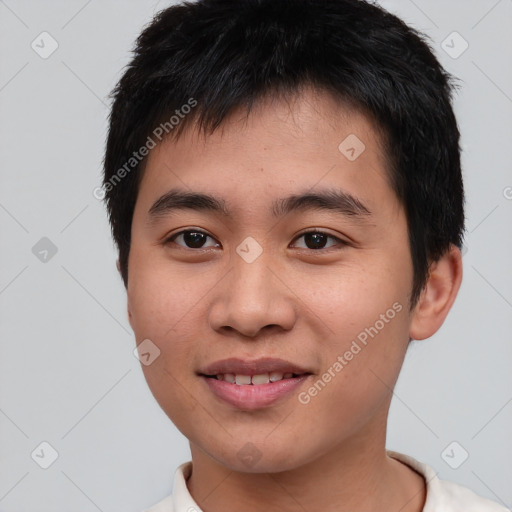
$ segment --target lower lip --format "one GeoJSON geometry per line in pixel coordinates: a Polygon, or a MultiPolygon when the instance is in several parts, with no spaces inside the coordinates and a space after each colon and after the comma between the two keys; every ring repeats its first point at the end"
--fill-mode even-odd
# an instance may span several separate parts
{"type": "Polygon", "coordinates": [[[239,385],[203,376],[201,377],[206,383],[214,394],[226,402],[238,408],[253,410],[268,406],[297,390],[310,375],[308,374],[297,377],[259,385],[239,385]]]}

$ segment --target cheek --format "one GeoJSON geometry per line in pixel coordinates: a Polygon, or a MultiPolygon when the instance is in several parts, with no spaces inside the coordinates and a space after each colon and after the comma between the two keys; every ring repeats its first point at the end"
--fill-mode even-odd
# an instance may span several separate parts
{"type": "Polygon", "coordinates": [[[167,272],[162,272],[162,268],[147,256],[135,250],[130,256],[130,270],[127,291],[128,307],[131,317],[131,322],[137,344],[148,338],[158,349],[159,355],[149,366],[142,365],[143,372],[150,388],[159,403],[163,400],[174,401],[174,396],[182,379],[180,373],[184,368],[183,361],[191,361],[192,343],[185,343],[183,333],[193,328],[187,311],[194,306],[189,304],[182,285],[167,272]]]}
{"type": "Polygon", "coordinates": [[[187,379],[190,379],[192,368],[183,363],[193,362],[193,344],[186,341],[185,332],[195,329],[186,313],[192,306],[185,302],[183,287],[175,284],[175,280],[159,271],[156,265],[136,265],[132,267],[127,291],[129,306],[132,317],[132,325],[137,343],[148,338],[159,349],[159,354],[150,365],[141,365],[146,382],[156,401],[177,427],[182,431],[190,428],[187,419],[194,416],[194,410],[197,406],[191,394],[187,390],[187,379]]]}
{"type": "Polygon", "coordinates": [[[186,307],[187,295],[184,290],[178,275],[174,277],[165,266],[145,252],[134,247],[130,253],[129,266],[129,276],[127,289],[128,307],[131,314],[132,325],[138,341],[141,336],[157,340],[162,340],[164,334],[176,324],[183,315],[186,307]]]}
{"type": "Polygon", "coordinates": [[[322,371],[313,387],[308,389],[304,401],[311,400],[307,407],[312,407],[311,417],[332,423],[343,422],[347,424],[368,418],[389,394],[398,376],[408,344],[408,331],[407,286],[372,273],[348,272],[338,283],[325,285],[321,294],[309,292],[304,288],[303,293],[308,305],[321,319],[328,328],[328,336],[322,340],[322,371]],[[332,403],[332,408],[325,406],[332,403]]]}
{"type": "Polygon", "coordinates": [[[356,340],[358,347],[350,342],[334,345],[329,363],[324,368],[325,372],[318,376],[305,391],[300,405],[307,429],[312,432],[316,432],[316,440],[328,450],[334,440],[345,439],[362,431],[369,422],[385,425],[388,402],[391,398],[393,388],[399,374],[405,352],[400,342],[391,335],[391,329],[386,333],[385,329],[364,345],[356,340]],[[318,433],[322,433],[323,440],[319,439],[318,433]],[[303,404],[308,399],[309,403],[303,404]],[[338,360],[339,355],[342,359],[338,360]]]}
{"type": "Polygon", "coordinates": [[[178,285],[167,286],[165,280],[156,278],[153,274],[148,273],[148,277],[138,283],[134,280],[133,285],[129,291],[129,300],[132,317],[132,326],[138,343],[145,339],[150,339],[158,348],[160,352],[156,367],[177,377],[184,372],[186,368],[182,361],[192,362],[194,353],[194,345],[191,341],[191,333],[197,332],[198,326],[191,312],[195,304],[184,296],[183,287],[178,285]]]}
{"type": "Polygon", "coordinates": [[[344,340],[356,336],[379,321],[377,327],[379,331],[388,331],[391,324],[396,323],[395,318],[405,319],[407,295],[411,284],[405,273],[385,266],[378,268],[367,257],[367,263],[347,264],[328,272],[318,273],[308,279],[302,276],[294,281],[294,290],[310,311],[314,312],[322,323],[329,328],[330,338],[344,340]],[[384,315],[384,324],[378,320],[384,315]]]}

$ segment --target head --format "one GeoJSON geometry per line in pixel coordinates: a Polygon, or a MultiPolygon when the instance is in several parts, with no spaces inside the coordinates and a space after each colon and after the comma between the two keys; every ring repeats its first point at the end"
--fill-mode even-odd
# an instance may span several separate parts
{"type": "Polygon", "coordinates": [[[221,462],[236,468],[243,464],[228,447],[235,438],[242,449],[248,441],[264,455],[259,467],[266,470],[296,466],[330,450],[334,443],[384,426],[391,393],[410,339],[426,339],[439,329],[457,294],[461,278],[460,250],[464,227],[463,194],[457,125],[451,105],[452,79],[440,66],[424,37],[379,7],[359,0],[203,0],[175,5],[159,13],[138,39],[133,59],[115,89],[105,159],[104,191],[114,239],[119,250],[118,267],[127,290],[130,321],[138,342],[150,338],[162,355],[143,371],[159,404],[194,445],[221,462]],[[293,361],[309,374],[295,401],[287,399],[265,409],[233,407],[209,395],[202,372],[214,361],[232,356],[247,359],[273,357],[293,361]],[[313,432],[315,441],[301,442],[302,452],[291,456],[292,448],[313,432]],[[204,432],[204,423],[214,417],[217,430],[204,432]],[[293,412],[300,424],[282,420],[293,412]]]}

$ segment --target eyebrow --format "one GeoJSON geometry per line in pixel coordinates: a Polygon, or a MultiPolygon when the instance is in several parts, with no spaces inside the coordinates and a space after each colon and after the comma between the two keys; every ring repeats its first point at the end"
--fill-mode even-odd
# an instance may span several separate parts
{"type": "MultiPolygon", "coordinates": [[[[358,198],[340,189],[329,188],[320,190],[316,192],[306,191],[275,200],[271,206],[271,212],[275,218],[282,217],[292,212],[317,211],[328,211],[357,220],[364,220],[373,214],[368,207],[358,198]]],[[[224,199],[208,194],[196,192],[190,192],[178,189],[172,189],[155,201],[148,212],[150,222],[155,222],[160,218],[171,214],[177,210],[190,210],[215,213],[227,218],[232,216],[224,199]]]]}

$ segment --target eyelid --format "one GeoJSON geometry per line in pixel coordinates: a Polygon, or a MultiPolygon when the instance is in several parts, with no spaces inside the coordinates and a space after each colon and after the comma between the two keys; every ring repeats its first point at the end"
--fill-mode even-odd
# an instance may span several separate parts
{"type": "MultiPolygon", "coordinates": [[[[332,238],[338,242],[337,246],[348,246],[349,242],[330,233],[321,228],[309,228],[297,234],[293,241],[295,241],[305,235],[310,234],[319,234],[324,235],[328,238],[332,238]]],[[[301,248],[301,249],[316,253],[326,252],[332,249],[336,249],[336,246],[328,247],[329,248],[316,249],[301,248]]]]}
{"type": "Polygon", "coordinates": [[[323,228],[316,228],[312,227],[314,228],[308,228],[304,230],[299,232],[296,236],[296,238],[302,236],[306,234],[310,234],[314,233],[317,234],[321,234],[334,238],[339,238],[327,231],[323,228]]]}
{"type": "MultiPolygon", "coordinates": [[[[174,241],[173,239],[179,236],[189,232],[198,233],[202,234],[210,238],[220,244],[213,236],[201,229],[192,227],[191,228],[183,229],[182,230],[167,236],[163,237],[162,244],[165,246],[174,241]]],[[[208,249],[212,247],[208,247],[196,249],[191,248],[177,244],[175,244],[184,249],[195,251],[199,251],[203,249],[208,249]]]]}
{"type": "MultiPolygon", "coordinates": [[[[325,248],[316,249],[298,248],[309,252],[320,253],[329,251],[336,248],[338,246],[344,247],[350,245],[348,241],[342,239],[320,228],[307,228],[307,229],[297,234],[292,241],[292,243],[307,234],[320,234],[337,241],[337,246],[333,246],[325,248]]],[[[172,234],[164,238],[162,243],[165,245],[175,241],[173,239],[188,232],[199,233],[216,241],[219,245],[223,246],[213,236],[201,229],[191,227],[172,234]]],[[[200,251],[206,249],[211,249],[211,247],[197,248],[195,249],[177,244],[175,244],[184,249],[194,251],[200,251]]]]}

